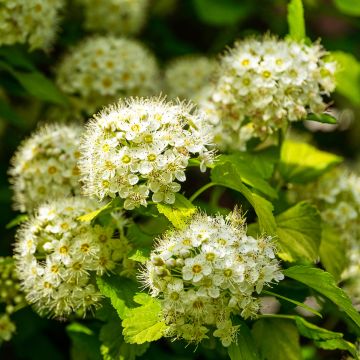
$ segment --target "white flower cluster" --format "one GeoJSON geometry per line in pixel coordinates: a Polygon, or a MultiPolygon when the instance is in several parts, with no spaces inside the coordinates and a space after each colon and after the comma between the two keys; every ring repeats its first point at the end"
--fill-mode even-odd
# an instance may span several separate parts
{"type": "Polygon", "coordinates": [[[333,169],[322,176],[316,182],[303,186],[294,187],[290,192],[290,196],[295,200],[306,198],[311,199],[315,202],[320,212],[323,221],[327,224],[334,228],[344,241],[346,248],[348,260],[348,266],[342,275],[343,279],[347,280],[346,289],[354,302],[360,305],[360,283],[359,283],[360,269],[360,177],[356,174],[348,169],[340,166],[333,169]]]}
{"type": "Polygon", "coordinates": [[[150,288],[152,296],[161,299],[163,315],[168,328],[167,336],[184,339],[190,342],[198,342],[207,337],[207,332],[212,328],[214,337],[219,337],[224,346],[229,346],[236,336],[238,326],[232,325],[231,314],[240,314],[244,318],[255,317],[259,310],[259,300],[258,296],[265,285],[282,280],[284,276],[280,271],[279,263],[275,256],[275,249],[271,237],[264,237],[257,239],[246,235],[244,220],[239,212],[236,210],[225,218],[221,216],[212,217],[199,213],[195,215],[186,228],[169,232],[159,239],[157,245],[145,267],[141,276],[144,283],[150,288]]]}
{"type": "Polygon", "coordinates": [[[165,79],[167,94],[172,98],[178,97],[184,99],[191,99],[196,102],[201,96],[203,88],[207,85],[213,77],[218,65],[215,60],[202,56],[184,56],[175,59],[169,63],[165,71],[165,79]]]}
{"type": "Polygon", "coordinates": [[[197,156],[201,162],[200,169],[205,172],[206,165],[212,161],[213,153],[206,148],[211,141],[211,129],[204,120],[193,108],[191,104],[166,102],[161,98],[129,98],[112,106],[106,108],[94,117],[84,134],[79,165],[84,185],[83,189],[86,195],[94,195],[101,199],[107,196],[114,197],[118,194],[125,200],[124,207],[130,210],[141,205],[146,206],[151,191],[153,202],[175,203],[175,193],[179,191],[181,187],[177,181],[186,181],[185,172],[189,159],[197,156]]]}
{"type": "Polygon", "coordinates": [[[293,190],[298,198],[310,198],[315,202],[320,212],[323,221],[337,228],[340,232],[342,237],[350,244],[356,242],[360,235],[360,177],[346,168],[342,167],[337,167],[322,176],[315,182],[305,186],[297,187],[293,190]]]}
{"type": "Polygon", "coordinates": [[[11,340],[13,334],[16,330],[16,326],[15,325],[7,314],[0,314],[0,346],[3,341],[7,341],[11,340]]]}
{"type": "Polygon", "coordinates": [[[322,96],[328,96],[335,88],[334,74],[336,69],[336,63],[325,60],[326,51],[318,44],[308,45],[288,40],[280,40],[274,37],[266,36],[261,39],[251,38],[240,41],[222,58],[219,74],[214,90],[209,100],[205,104],[205,109],[213,119],[219,121],[221,129],[218,133],[225,132],[234,133],[234,138],[244,125],[250,123],[250,130],[254,136],[263,139],[277,129],[285,127],[289,121],[303,120],[309,112],[320,113],[324,111],[326,107],[322,96]]]}
{"type": "Polygon", "coordinates": [[[159,72],[155,57],[140,43],[134,40],[109,36],[96,36],[83,41],[68,54],[58,66],[56,82],[61,90],[68,95],[78,97],[80,101],[79,106],[89,114],[94,112],[100,107],[121,97],[137,95],[154,95],[158,90],[159,72]]]}
{"type": "Polygon", "coordinates": [[[59,11],[64,7],[64,0],[0,0],[0,45],[11,45],[17,43],[28,43],[31,49],[48,49],[54,40],[56,33],[59,20],[59,11]]]}
{"type": "MultiPolygon", "coordinates": [[[[57,317],[67,316],[76,311],[86,312],[99,304],[101,296],[95,284],[95,275],[102,275],[112,270],[123,261],[129,250],[127,241],[123,236],[115,237],[116,221],[111,222],[104,226],[97,224],[93,226],[88,221],[80,221],[79,217],[100,207],[97,201],[79,197],[73,197],[40,206],[36,215],[22,225],[16,235],[15,254],[17,273],[28,302],[34,304],[41,314],[49,314],[57,317]]],[[[121,235],[123,229],[118,229],[121,235]]]]}
{"type": "Polygon", "coordinates": [[[9,257],[0,257],[0,307],[3,303],[5,306],[5,313],[11,314],[26,305],[25,297],[23,293],[20,288],[20,283],[15,271],[15,266],[13,258],[9,257]]]}
{"type": "Polygon", "coordinates": [[[51,124],[42,127],[22,143],[14,156],[12,160],[12,166],[9,171],[10,179],[14,193],[14,207],[22,212],[32,212],[39,204],[53,198],[71,196],[80,193],[79,176],[79,170],[77,166],[77,161],[80,155],[79,150],[79,146],[82,129],[80,126],[51,124]]]}
{"type": "Polygon", "coordinates": [[[89,31],[103,31],[107,33],[130,35],[138,33],[144,25],[146,19],[147,11],[149,4],[149,0],[77,0],[78,3],[84,6],[85,26],[89,31]]]}

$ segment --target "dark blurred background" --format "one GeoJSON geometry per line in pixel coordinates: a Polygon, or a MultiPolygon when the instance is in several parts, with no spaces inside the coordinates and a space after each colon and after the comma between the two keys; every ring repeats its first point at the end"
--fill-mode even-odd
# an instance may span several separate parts
{"type": "MultiPolygon", "coordinates": [[[[286,15],[287,0],[153,0],[147,24],[138,36],[157,56],[160,64],[164,64],[170,59],[182,55],[196,53],[216,56],[237,39],[252,34],[262,34],[268,32],[284,37],[288,31],[286,15]]],[[[338,111],[338,118],[342,121],[336,130],[328,131],[321,130],[311,133],[312,140],[321,148],[341,154],[356,165],[360,151],[360,66],[356,59],[360,59],[360,2],[344,0],[304,0],[307,37],[314,41],[320,38],[325,48],[330,51],[343,51],[354,55],[354,66],[348,67],[349,84],[348,89],[339,91],[333,96],[333,105],[338,111]]],[[[6,225],[17,215],[11,208],[11,194],[7,178],[7,173],[10,158],[21,141],[35,128],[37,123],[46,121],[46,115],[53,105],[32,96],[12,77],[2,70],[0,65],[0,99],[6,99],[7,107],[0,103],[0,256],[10,255],[15,228],[6,229],[6,225]]],[[[19,334],[14,338],[15,346],[7,345],[0,350],[0,359],[49,359],[53,360],[67,358],[68,341],[62,332],[63,324],[55,322],[46,322],[26,309],[21,315],[21,320],[33,325],[27,328],[28,334],[19,334]]],[[[25,47],[15,46],[5,53],[0,47],[0,63],[10,52],[15,60],[26,58],[29,63],[51,79],[54,65],[66,50],[86,35],[82,27],[82,14],[70,1],[61,23],[58,39],[51,52],[45,54],[40,51],[28,53],[25,47]]],[[[298,131],[309,132],[302,123],[297,125],[298,131]]],[[[185,352],[183,359],[189,358],[185,352]]]]}

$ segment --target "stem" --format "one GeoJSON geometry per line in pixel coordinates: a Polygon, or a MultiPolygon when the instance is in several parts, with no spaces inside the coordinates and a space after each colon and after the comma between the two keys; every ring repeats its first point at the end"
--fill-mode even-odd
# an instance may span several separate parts
{"type": "Polygon", "coordinates": [[[276,314],[262,314],[264,315],[259,315],[256,317],[261,318],[277,318],[288,319],[295,320],[296,318],[296,316],[294,315],[276,314]]]}
{"type": "Polygon", "coordinates": [[[219,201],[221,197],[225,190],[224,188],[217,188],[213,190],[210,197],[210,201],[209,204],[213,207],[215,208],[218,207],[219,201]]]}
{"type": "Polygon", "coordinates": [[[189,201],[192,202],[200,195],[205,191],[210,188],[217,185],[216,183],[211,182],[207,184],[198,189],[190,198],[189,201]]]}

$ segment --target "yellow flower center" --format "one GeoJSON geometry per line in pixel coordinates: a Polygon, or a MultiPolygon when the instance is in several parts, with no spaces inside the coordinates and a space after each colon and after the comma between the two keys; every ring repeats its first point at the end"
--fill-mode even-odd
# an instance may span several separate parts
{"type": "Polygon", "coordinates": [[[193,273],[198,274],[196,273],[200,273],[202,269],[201,265],[197,264],[193,266],[192,269],[193,273]]]}

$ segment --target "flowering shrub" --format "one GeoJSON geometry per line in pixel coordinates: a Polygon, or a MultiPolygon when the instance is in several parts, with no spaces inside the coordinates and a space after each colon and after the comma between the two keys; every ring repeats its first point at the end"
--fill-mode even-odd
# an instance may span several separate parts
{"type": "MultiPolygon", "coordinates": [[[[288,360],[359,359],[360,310],[360,183],[356,156],[360,138],[356,122],[360,101],[360,62],[350,53],[331,49],[356,49],[358,43],[351,38],[358,28],[355,20],[344,23],[346,16],[359,16],[356,0],[326,2],[326,16],[308,16],[309,29],[306,35],[302,0],[291,0],[287,6],[288,35],[281,15],[287,8],[282,1],[273,2],[196,0],[192,1],[160,0],[79,0],[66,2],[54,0],[0,0],[0,120],[0,154],[6,161],[0,167],[0,199],[4,229],[0,244],[0,359],[136,360],[173,359],[288,360]],[[339,31],[350,26],[347,43],[341,48],[339,31]],[[344,14],[329,28],[335,7],[344,14]]],[[[305,9],[321,9],[321,1],[306,1],[305,9]]]]}

